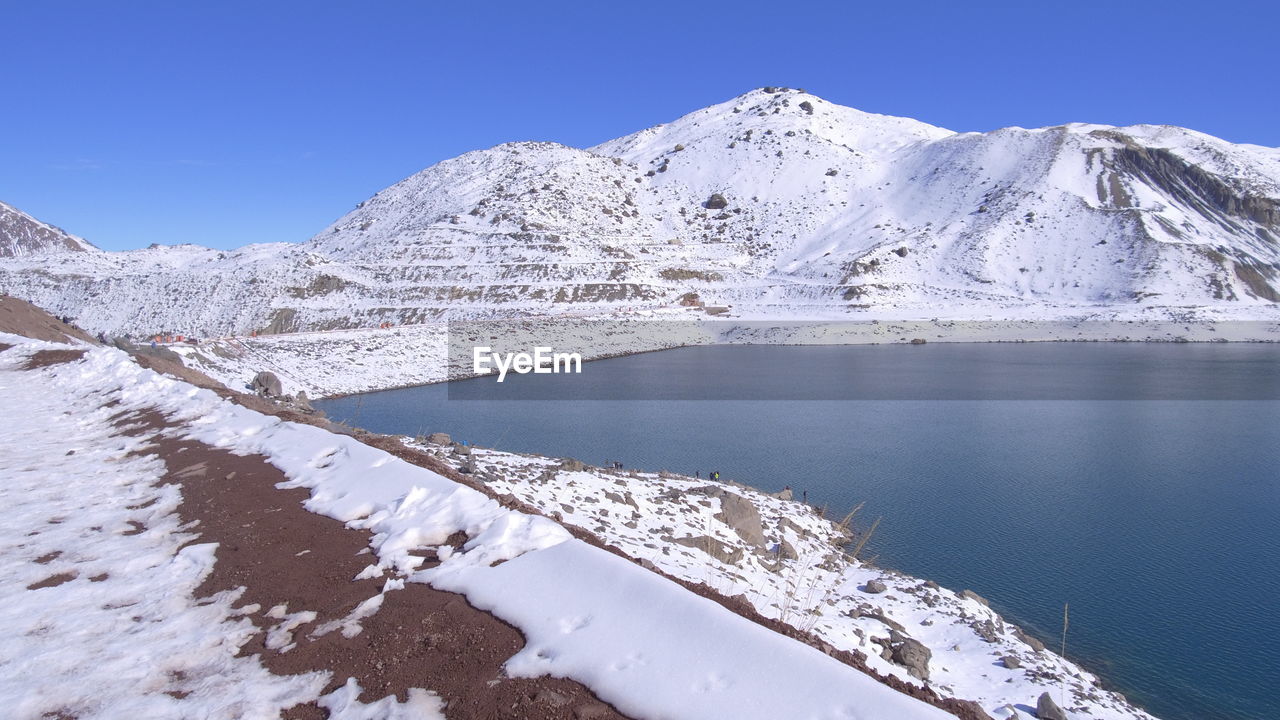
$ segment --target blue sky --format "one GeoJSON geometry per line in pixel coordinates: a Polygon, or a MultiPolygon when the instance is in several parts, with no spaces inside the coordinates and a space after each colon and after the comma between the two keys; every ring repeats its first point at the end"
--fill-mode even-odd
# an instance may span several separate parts
{"type": "Polygon", "coordinates": [[[873,112],[903,115],[961,131],[1082,121],[1113,124],[1164,123],[1186,126],[1235,141],[1280,147],[1280,72],[1274,36],[1280,13],[1273,3],[1101,2],[875,3],[798,1],[449,3],[438,0],[130,2],[5,1],[0,6],[8,28],[0,48],[6,106],[0,114],[0,199],[110,250],[187,242],[226,248],[253,242],[305,240],[372,193],[442,159],[504,141],[534,139],[586,146],[655,124],[766,84],[802,87],[828,100],[873,112]]]}

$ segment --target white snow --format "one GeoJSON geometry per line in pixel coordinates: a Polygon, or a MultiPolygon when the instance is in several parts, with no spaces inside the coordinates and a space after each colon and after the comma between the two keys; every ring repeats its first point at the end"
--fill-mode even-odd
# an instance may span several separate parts
{"type": "Polygon", "coordinates": [[[154,486],[164,473],[164,465],[152,456],[130,456],[143,442],[113,435],[108,418],[120,409],[100,407],[122,389],[112,376],[136,374],[125,359],[97,350],[92,369],[73,364],[54,371],[15,372],[28,350],[52,346],[0,334],[0,341],[22,344],[0,355],[0,406],[22,411],[11,415],[0,438],[0,505],[6,509],[0,537],[5,562],[0,567],[0,623],[5,639],[0,645],[0,706],[10,718],[38,718],[58,713],[81,718],[275,718],[282,708],[315,698],[326,681],[320,673],[282,678],[269,674],[254,657],[236,657],[239,646],[255,633],[253,625],[230,608],[236,594],[223,593],[199,605],[190,596],[213,565],[213,545],[183,545],[195,536],[179,526],[173,511],[180,499],[175,485],[154,486]],[[62,572],[76,577],[56,587],[28,590],[28,586],[62,572]],[[146,530],[134,535],[130,521],[141,523],[146,530]],[[36,559],[61,553],[43,565],[36,559]],[[191,693],[181,699],[165,693],[191,693]]]}
{"type": "Polygon", "coordinates": [[[727,596],[742,596],[762,614],[810,632],[838,649],[863,652],[873,670],[919,684],[904,667],[884,659],[874,638],[889,639],[894,628],[931,649],[929,686],[942,695],[978,701],[989,714],[1008,704],[1030,706],[1045,691],[1078,716],[1112,720],[1150,720],[1151,716],[1101,687],[1097,677],[1049,650],[1036,651],[1016,635],[1020,631],[982,603],[912,577],[857,562],[844,553],[845,532],[810,507],[747,488],[671,474],[589,468],[585,471],[560,470],[558,460],[477,448],[462,456],[449,447],[426,444],[417,446],[454,465],[473,464],[476,477],[497,492],[512,495],[570,524],[587,530],[627,553],[683,580],[702,583],[727,596]],[[762,517],[766,546],[754,547],[719,518],[721,490],[748,498],[762,517]],[[1019,658],[1022,668],[1009,670],[998,662],[1004,655],[1019,658]],[[871,579],[885,583],[887,591],[876,595],[864,590],[871,579]],[[990,642],[976,631],[990,623],[990,642]]]}
{"type": "MultiPolygon", "coordinates": [[[[3,647],[4,660],[23,672],[6,672],[0,695],[6,706],[30,708],[32,714],[71,706],[79,716],[155,716],[266,717],[294,702],[316,699],[324,675],[277,678],[266,673],[254,658],[234,658],[238,645],[253,633],[246,620],[235,621],[227,592],[211,604],[193,604],[189,594],[213,561],[210,546],[177,549],[187,536],[168,512],[178,500],[175,489],[149,487],[161,473],[156,459],[126,457],[129,442],[110,435],[106,415],[151,407],[166,413],[193,438],[238,453],[261,453],[291,479],[283,487],[309,487],[308,508],[370,531],[379,567],[408,579],[462,592],[476,604],[515,625],[531,642],[507,664],[516,676],[545,672],[581,681],[604,699],[641,718],[669,717],[798,718],[948,718],[947,713],[915,701],[822,654],[747,621],[630,562],[576,540],[556,521],[505,509],[488,496],[344,436],[258,414],[182,382],[142,369],[117,349],[90,347],[82,361],[21,373],[14,369],[27,354],[47,344],[1,335],[18,346],[0,355],[0,392],[7,406],[36,407],[27,426],[5,433],[4,463],[19,480],[3,489],[24,520],[2,530],[10,555],[24,560],[6,564],[4,629],[18,640],[3,647]],[[410,550],[442,544],[456,530],[470,538],[458,553],[443,553],[441,565],[424,571],[410,550]],[[66,567],[81,575],[59,588],[29,591],[24,585],[66,567]],[[182,700],[164,695],[176,669],[197,680],[197,690],[182,700]],[[40,568],[28,561],[53,548],[72,554],[40,568]],[[145,519],[149,529],[137,536],[119,535],[129,519],[145,519]],[[141,512],[128,506],[155,493],[161,501],[141,512]],[[72,436],[84,452],[58,454],[72,436]],[[83,576],[102,570],[111,575],[99,584],[83,576]],[[117,592],[123,606],[101,604],[117,592]],[[50,518],[63,521],[45,533],[50,518]]],[[[350,684],[321,700],[351,717],[431,715],[440,708],[430,695],[414,692],[406,703],[359,705],[357,688],[350,684]]],[[[360,618],[377,611],[381,594],[360,607],[336,630],[356,635],[360,618]]],[[[273,642],[286,644],[295,616],[282,606],[267,611],[283,621],[273,642]]],[[[404,582],[391,577],[382,592],[395,592],[404,582]]]]}
{"type": "Polygon", "coordinates": [[[1245,319],[1276,319],[1277,305],[1269,296],[1277,281],[1276,208],[1280,206],[1280,149],[1235,145],[1188,129],[1143,125],[1121,128],[1084,124],[960,134],[907,119],[859,112],[800,91],[756,91],[584,151],[552,143],[508,143],[441,162],[376,194],[304,244],[260,244],[225,253],[193,246],[160,247],[123,253],[92,251],[0,259],[0,290],[74,317],[88,330],[147,335],[167,330],[204,337],[265,331],[372,329],[387,321],[403,326],[461,317],[507,317],[671,306],[687,292],[746,315],[791,319],[839,316],[920,320],[937,316],[1004,319],[1148,313],[1162,317],[1232,312],[1245,319]],[[703,207],[713,192],[729,202],[722,211],[703,207]],[[1167,178],[1139,164],[1142,156],[1168,170],[1167,178]]]}

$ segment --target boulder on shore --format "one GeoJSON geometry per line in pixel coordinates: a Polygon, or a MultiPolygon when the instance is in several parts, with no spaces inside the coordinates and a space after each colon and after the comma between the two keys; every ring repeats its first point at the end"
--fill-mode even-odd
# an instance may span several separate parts
{"type": "Polygon", "coordinates": [[[260,395],[264,395],[268,397],[279,397],[283,395],[283,390],[281,382],[275,374],[268,371],[260,371],[253,379],[250,385],[251,389],[260,395]]]}

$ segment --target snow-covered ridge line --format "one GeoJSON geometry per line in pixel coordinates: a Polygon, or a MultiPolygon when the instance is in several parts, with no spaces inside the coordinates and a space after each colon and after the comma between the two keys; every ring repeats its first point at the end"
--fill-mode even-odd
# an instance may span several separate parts
{"type": "Polygon", "coordinates": [[[684,346],[720,343],[805,345],[907,343],[918,340],[932,342],[1146,341],[1163,342],[1280,342],[1280,321],[1260,322],[1235,321],[1224,311],[1212,319],[1185,317],[1175,320],[1135,315],[1064,316],[1059,319],[1014,318],[989,320],[907,319],[782,322],[765,317],[722,320],[705,317],[697,309],[662,310],[566,317],[525,318],[452,324],[437,323],[381,329],[288,334],[202,341],[200,345],[172,345],[184,363],[235,389],[245,389],[260,371],[274,372],[288,395],[304,392],[312,399],[423,385],[470,376],[468,342],[478,345],[502,344],[527,351],[538,344],[581,353],[585,361],[684,346]]]}
{"type": "Polygon", "coordinates": [[[500,317],[662,307],[694,298],[749,316],[863,317],[1047,317],[1071,307],[1076,315],[1105,312],[1165,314],[1236,312],[1250,319],[1276,318],[1280,296],[1280,150],[1230,143],[1183,128],[1142,125],[1122,128],[1082,124],[958,134],[909,119],[864,113],[797,90],[767,87],[584,151],[552,143],[509,143],[442,161],[372,196],[306,243],[259,245],[223,252],[183,245],[120,253],[90,252],[51,254],[34,245],[0,261],[0,290],[37,302],[95,332],[148,334],[167,329],[199,336],[406,325],[459,317],[500,317]]]}
{"type": "MultiPolygon", "coordinates": [[[[0,394],[17,401],[23,392],[40,394],[49,419],[64,417],[63,406],[85,409],[87,429],[104,424],[103,414],[157,409],[187,429],[190,438],[239,454],[261,454],[290,478],[288,486],[309,488],[307,508],[372,532],[376,559],[366,572],[387,578],[383,593],[396,592],[406,580],[464,593],[473,604],[516,626],[527,638],[526,648],[506,663],[512,677],[550,674],[577,679],[620,710],[636,718],[884,718],[946,718],[948,714],[895,691],[816,650],[752,623],[656,574],[577,539],[549,518],[506,510],[491,497],[351,438],[257,413],[181,381],[140,368],[126,353],[107,347],[86,348],[81,359],[27,373],[16,383],[14,373],[31,355],[49,344],[1,334],[0,342],[13,346],[0,353],[0,394]],[[433,548],[441,564],[427,568],[417,550],[433,548]],[[458,531],[469,538],[457,551],[444,541],[458,531]]],[[[262,677],[245,676],[242,691],[270,693],[259,704],[283,706],[314,698],[316,685],[304,677],[285,690],[272,688],[262,677]]],[[[147,685],[122,683],[113,694],[125,703],[147,697],[147,685]]],[[[73,480],[111,493],[110,479],[76,472],[73,480]]],[[[25,682],[38,682],[38,655],[35,671],[21,674],[25,682]]],[[[172,716],[175,707],[165,701],[158,714],[172,716]]]]}
{"type": "Polygon", "coordinates": [[[742,486],[671,474],[593,468],[574,461],[459,446],[435,436],[413,442],[500,493],[509,494],[568,524],[583,529],[646,564],[682,580],[704,584],[723,595],[741,597],[764,616],[783,621],[839,649],[864,653],[872,670],[917,684],[924,683],[942,696],[976,701],[991,715],[1002,718],[1033,712],[1039,697],[1046,692],[1076,717],[1151,720],[1151,716],[1102,686],[1098,677],[1051,651],[991,610],[986,601],[969,591],[951,592],[934,583],[858,562],[848,556],[849,529],[784,494],[776,497],[742,486]]]}

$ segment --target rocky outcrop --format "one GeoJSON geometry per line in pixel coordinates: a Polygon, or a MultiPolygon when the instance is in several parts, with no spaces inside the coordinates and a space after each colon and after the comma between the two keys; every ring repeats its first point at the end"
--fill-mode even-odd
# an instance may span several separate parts
{"type": "Polygon", "coordinates": [[[922,643],[895,631],[891,631],[889,648],[891,661],[906,668],[909,674],[922,681],[929,681],[929,662],[931,658],[931,650],[922,643]]]}
{"type": "Polygon", "coordinates": [[[250,384],[250,388],[256,393],[269,397],[280,397],[284,394],[281,382],[274,373],[267,371],[260,371],[253,379],[250,384]]]}
{"type": "Polygon", "coordinates": [[[766,543],[762,520],[758,510],[754,504],[742,496],[718,487],[709,486],[697,489],[697,491],[720,500],[721,510],[714,517],[729,526],[746,542],[757,548],[764,548],[766,543]]]}
{"type": "Polygon", "coordinates": [[[1034,651],[1039,652],[1046,649],[1044,643],[1034,637],[1027,634],[1019,628],[1014,628],[1013,633],[1014,637],[1026,644],[1034,651]]]}
{"type": "Polygon", "coordinates": [[[745,555],[743,548],[739,547],[731,547],[722,541],[705,535],[666,539],[670,542],[700,550],[723,563],[734,565],[739,564],[745,555]]]}
{"type": "Polygon", "coordinates": [[[10,206],[0,202],[0,258],[11,257],[23,257],[53,253],[84,252],[91,248],[86,242],[69,234],[57,227],[41,222],[10,206]]]}
{"type": "Polygon", "coordinates": [[[1036,704],[1036,716],[1041,720],[1069,720],[1066,714],[1052,699],[1048,692],[1044,692],[1039,697],[1036,704]]]}

